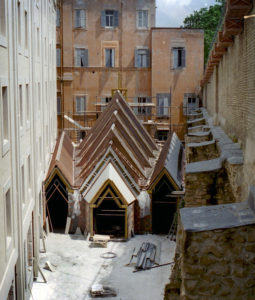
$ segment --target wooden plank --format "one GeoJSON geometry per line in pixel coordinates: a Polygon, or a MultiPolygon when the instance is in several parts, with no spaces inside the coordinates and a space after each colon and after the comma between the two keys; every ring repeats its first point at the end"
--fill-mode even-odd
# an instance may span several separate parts
{"type": "Polygon", "coordinates": [[[71,221],[71,217],[67,217],[65,230],[65,234],[68,234],[70,229],[71,221]]]}

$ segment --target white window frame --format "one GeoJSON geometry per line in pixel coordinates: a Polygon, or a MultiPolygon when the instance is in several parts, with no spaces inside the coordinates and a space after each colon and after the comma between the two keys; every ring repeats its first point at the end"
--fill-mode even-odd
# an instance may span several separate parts
{"type": "Polygon", "coordinates": [[[110,28],[114,27],[114,10],[105,10],[105,22],[106,26],[104,26],[110,28]]]}
{"type": "Polygon", "coordinates": [[[137,10],[136,14],[137,26],[138,29],[148,29],[149,27],[149,15],[148,10],[144,10],[141,9],[137,10]],[[147,17],[147,21],[146,19],[147,17]]]}

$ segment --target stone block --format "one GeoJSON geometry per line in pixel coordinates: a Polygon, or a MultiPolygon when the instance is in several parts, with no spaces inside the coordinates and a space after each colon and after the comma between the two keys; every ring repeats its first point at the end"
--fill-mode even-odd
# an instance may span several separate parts
{"type": "Polygon", "coordinates": [[[255,253],[255,243],[253,244],[249,244],[245,246],[245,250],[249,252],[255,253]]]}
{"type": "Polygon", "coordinates": [[[255,242],[255,230],[253,227],[253,230],[249,230],[247,234],[247,241],[250,242],[255,242]]]}
{"type": "Polygon", "coordinates": [[[217,259],[215,259],[215,257],[209,254],[210,255],[205,255],[201,257],[200,258],[200,264],[206,266],[217,263],[217,259]]]}

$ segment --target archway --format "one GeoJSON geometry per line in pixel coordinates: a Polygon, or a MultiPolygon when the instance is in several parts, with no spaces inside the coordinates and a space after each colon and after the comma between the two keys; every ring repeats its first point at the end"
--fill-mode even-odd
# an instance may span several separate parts
{"type": "Polygon", "coordinates": [[[50,229],[55,232],[62,233],[64,233],[68,214],[68,194],[66,188],[66,187],[58,175],[55,175],[46,190],[46,216],[48,217],[49,221],[50,229]]]}
{"type": "Polygon", "coordinates": [[[152,194],[152,229],[153,233],[162,234],[167,234],[173,221],[175,213],[177,209],[177,200],[175,197],[171,197],[171,193],[174,189],[171,183],[165,174],[164,174],[155,187],[152,194]]]}
{"type": "Polygon", "coordinates": [[[126,236],[126,217],[125,219],[126,211],[126,207],[120,198],[111,186],[108,184],[94,203],[93,207],[93,229],[94,233],[99,234],[104,234],[119,238],[122,237],[122,238],[126,236]]]}

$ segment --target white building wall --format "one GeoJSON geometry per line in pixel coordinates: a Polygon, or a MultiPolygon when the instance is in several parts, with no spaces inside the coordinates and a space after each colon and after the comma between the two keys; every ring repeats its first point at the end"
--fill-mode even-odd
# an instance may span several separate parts
{"type": "MultiPolygon", "coordinates": [[[[16,299],[29,299],[29,280],[32,285],[33,276],[31,250],[31,228],[34,235],[33,239],[34,247],[33,257],[39,258],[39,220],[43,219],[39,215],[39,199],[42,195],[42,184],[51,156],[55,144],[57,131],[56,96],[55,27],[55,0],[0,0],[0,299],[6,300],[13,281],[16,285],[16,299]],[[5,119],[7,115],[9,134],[6,139],[6,124],[5,119]],[[5,108],[6,95],[7,93],[8,115],[5,108]],[[6,201],[12,203],[6,206],[6,201]],[[15,278],[15,267],[17,276],[15,278]]],[[[34,275],[38,274],[35,266],[34,266],[34,275]]]]}

